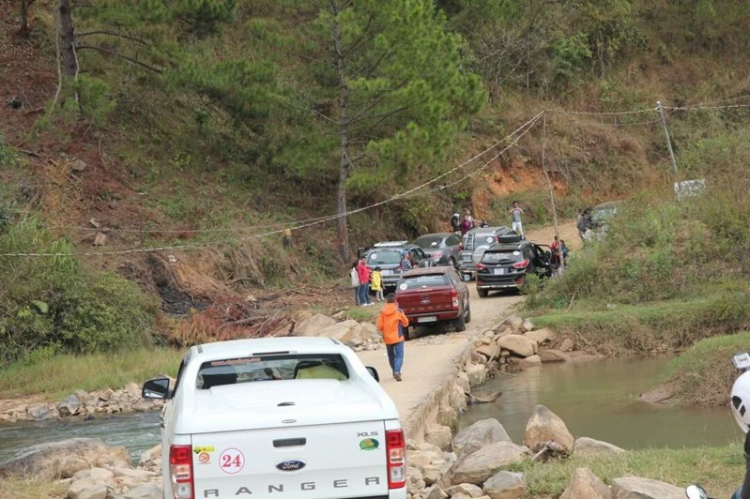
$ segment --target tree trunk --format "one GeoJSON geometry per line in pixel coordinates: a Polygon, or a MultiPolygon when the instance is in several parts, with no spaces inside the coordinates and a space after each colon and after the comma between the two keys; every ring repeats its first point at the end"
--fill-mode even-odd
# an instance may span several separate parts
{"type": "MultiPolygon", "coordinates": [[[[333,33],[339,84],[339,118],[338,123],[339,127],[340,143],[339,177],[337,193],[337,236],[340,255],[343,261],[348,262],[350,258],[350,252],[348,236],[347,223],[346,182],[349,176],[350,166],[348,151],[348,124],[347,111],[349,90],[346,81],[346,61],[342,46],[340,26],[334,20],[333,33]]],[[[339,13],[334,9],[334,16],[339,13]]]]}
{"type": "Polygon", "coordinates": [[[76,41],[75,32],[71,11],[70,0],[60,0],[59,10],[60,22],[60,43],[62,62],[62,75],[71,77],[75,76],[77,71],[77,65],[75,51],[75,45],[76,41]]]}
{"type": "Polygon", "coordinates": [[[20,13],[20,18],[21,26],[19,31],[19,35],[24,39],[28,39],[31,31],[28,25],[29,6],[36,0],[21,0],[20,13]]]}

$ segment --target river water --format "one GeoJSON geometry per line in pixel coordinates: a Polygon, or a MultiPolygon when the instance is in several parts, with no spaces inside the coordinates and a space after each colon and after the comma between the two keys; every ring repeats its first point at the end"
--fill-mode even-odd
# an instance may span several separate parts
{"type": "Polygon", "coordinates": [[[577,437],[584,436],[606,441],[627,449],[654,447],[691,447],[703,445],[721,445],[741,439],[742,435],[733,418],[728,406],[719,408],[677,407],[648,404],[637,400],[638,395],[654,387],[664,372],[669,360],[664,357],[631,359],[613,359],[589,362],[548,364],[518,372],[513,376],[501,374],[474,390],[475,394],[488,394],[500,389],[504,394],[494,403],[470,406],[460,422],[461,429],[481,419],[496,418],[501,422],[514,442],[522,443],[526,423],[534,407],[539,403],[546,406],[564,420],[572,434],[577,437]]]}
{"type": "Polygon", "coordinates": [[[12,457],[15,452],[32,445],[74,438],[99,437],[107,444],[126,446],[136,463],[141,452],[160,443],[159,411],[149,412],[115,415],[86,421],[76,418],[72,418],[59,421],[27,422],[12,424],[0,424],[0,462],[12,457]]]}
{"type": "MultiPolygon", "coordinates": [[[[498,418],[515,442],[522,443],[525,426],[534,406],[542,403],[563,419],[573,435],[600,439],[628,449],[651,447],[686,447],[704,445],[720,445],[741,439],[741,435],[728,408],[686,408],[646,404],[637,400],[639,394],[653,387],[663,374],[668,358],[641,358],[637,359],[620,359],[564,364],[550,364],[509,375],[499,375],[476,389],[475,394],[487,394],[500,389],[504,394],[494,403],[471,406],[460,422],[461,429],[484,418],[498,418]]],[[[31,445],[77,437],[98,437],[110,445],[124,445],[137,463],[139,453],[159,443],[159,411],[118,415],[87,421],[72,418],[67,420],[33,423],[0,424],[0,462],[11,457],[15,452],[31,445]]]]}

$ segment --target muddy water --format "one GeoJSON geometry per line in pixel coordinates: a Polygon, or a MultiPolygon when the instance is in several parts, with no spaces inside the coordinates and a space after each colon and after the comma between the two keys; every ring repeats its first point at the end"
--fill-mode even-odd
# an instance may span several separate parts
{"type": "Polygon", "coordinates": [[[729,408],[692,408],[652,405],[638,401],[636,396],[654,387],[663,374],[669,358],[618,359],[566,364],[549,364],[516,373],[518,376],[499,375],[473,391],[478,395],[500,390],[504,393],[495,403],[471,406],[460,422],[461,429],[484,418],[498,418],[515,442],[522,442],[525,425],[534,406],[538,404],[545,405],[563,419],[574,437],[585,436],[610,442],[621,447],[630,449],[652,447],[690,447],[704,445],[720,445],[741,439],[741,434],[731,415],[729,408]]]}
{"type": "Polygon", "coordinates": [[[16,452],[32,445],[74,438],[101,438],[106,444],[124,446],[128,449],[136,463],[141,452],[156,445],[160,440],[159,411],[125,414],[86,421],[75,418],[60,421],[38,422],[28,422],[13,424],[0,424],[0,463],[11,457],[16,452]]]}

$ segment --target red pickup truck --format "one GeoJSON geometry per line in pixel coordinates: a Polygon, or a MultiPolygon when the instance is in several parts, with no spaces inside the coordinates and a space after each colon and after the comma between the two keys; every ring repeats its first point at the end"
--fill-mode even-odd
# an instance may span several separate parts
{"type": "MultiPolygon", "coordinates": [[[[397,284],[397,290],[396,295],[398,304],[407,316],[410,322],[410,326],[432,326],[439,323],[451,322],[457,331],[464,331],[467,323],[471,320],[469,297],[469,290],[453,267],[429,267],[414,269],[403,273],[397,284]]],[[[404,334],[408,339],[408,327],[404,334]]]]}

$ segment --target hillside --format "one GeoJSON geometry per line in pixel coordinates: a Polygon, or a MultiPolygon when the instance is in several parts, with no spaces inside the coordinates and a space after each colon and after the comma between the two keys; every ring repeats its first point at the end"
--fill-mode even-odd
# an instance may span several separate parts
{"type": "Polygon", "coordinates": [[[660,99],[666,110],[679,168],[678,179],[705,176],[724,180],[742,165],[750,95],[747,68],[750,8],[728,0],[690,2],[608,1],[514,2],[409,1],[410,15],[399,16],[399,2],[363,2],[362,12],[328,12],[318,2],[226,0],[181,1],[150,10],[143,1],[75,3],[72,12],[77,49],[72,60],[55,40],[60,1],[38,0],[30,6],[28,38],[21,30],[18,1],[1,0],[0,5],[0,222],[1,254],[56,253],[57,257],[0,256],[2,329],[18,341],[18,351],[50,345],[51,351],[113,348],[136,330],[160,341],[190,342],[196,330],[210,330],[253,316],[236,334],[262,334],[275,324],[246,297],[259,297],[285,286],[324,286],[344,273],[341,234],[335,224],[343,184],[347,209],[378,205],[349,216],[347,236],[352,250],[379,239],[411,237],[421,232],[444,229],[451,213],[471,208],[475,216],[504,224],[511,199],[522,199],[530,226],[549,225],[552,219],[543,166],[549,169],[560,216],[573,217],[582,207],[649,189],[653,197],[667,197],[674,179],[655,102],[660,99]],[[324,27],[339,21],[352,74],[340,81],[326,62],[337,56],[324,27]],[[348,82],[349,109],[357,112],[348,149],[341,153],[341,81],[348,82]],[[82,340],[71,330],[114,330],[111,336],[82,340]],[[741,107],[708,110],[672,109],[697,102],[741,107]],[[69,317],[85,303],[96,303],[92,310],[69,317]],[[431,181],[415,195],[395,196],[431,181]],[[294,221],[330,217],[309,226],[294,221]],[[353,161],[340,177],[342,158],[353,161]],[[285,229],[293,229],[291,245],[285,239],[285,229]],[[381,41],[393,49],[379,54],[381,41]],[[455,168],[485,150],[476,161],[455,168]]]}

